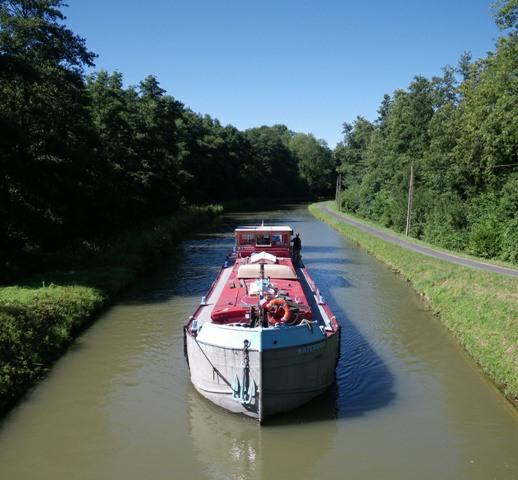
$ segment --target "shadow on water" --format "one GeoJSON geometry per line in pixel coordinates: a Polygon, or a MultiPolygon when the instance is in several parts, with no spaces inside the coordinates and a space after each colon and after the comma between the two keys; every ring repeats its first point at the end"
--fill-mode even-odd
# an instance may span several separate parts
{"type": "MultiPolygon", "coordinates": [[[[329,269],[319,268],[318,270],[320,278],[324,279],[325,286],[327,290],[334,288],[348,288],[352,286],[352,285],[346,277],[342,274],[333,269],[329,269]]],[[[316,282],[317,286],[319,286],[324,282],[316,282]]],[[[341,262],[332,262],[335,264],[339,264],[341,262]]],[[[325,296],[323,290],[321,293],[325,296]]]]}
{"type": "Polygon", "coordinates": [[[341,354],[336,371],[336,383],[337,387],[336,408],[338,418],[361,416],[371,411],[385,407],[392,403],[396,397],[394,389],[394,377],[381,358],[355,326],[335,305],[331,308],[336,312],[342,326],[341,343],[341,354]]]}
{"type": "Polygon", "coordinates": [[[335,302],[331,300],[329,306],[338,319],[342,328],[340,347],[341,354],[336,369],[336,383],[325,393],[303,406],[293,411],[273,417],[265,422],[265,426],[275,426],[356,417],[365,415],[371,411],[383,408],[389,405],[395,400],[396,396],[394,389],[394,377],[386,365],[364,337],[335,302]]]}
{"type": "MultiPolygon", "coordinates": [[[[371,411],[388,406],[395,400],[394,377],[383,360],[356,326],[354,321],[348,316],[338,301],[344,288],[355,288],[354,283],[346,277],[339,261],[333,262],[338,268],[328,268],[328,262],[321,262],[320,258],[310,257],[310,271],[317,285],[319,285],[329,307],[338,320],[341,326],[340,356],[336,370],[335,405],[335,417],[340,418],[361,416],[371,411]]],[[[337,260],[344,259],[347,265],[346,251],[337,255],[337,260]]]]}
{"type": "Polygon", "coordinates": [[[228,243],[229,238],[220,238],[216,236],[209,238],[201,235],[185,241],[179,248],[178,247],[159,270],[141,280],[126,292],[122,296],[118,301],[119,304],[137,304],[141,305],[163,303],[175,298],[201,296],[205,295],[214,280],[226,257],[232,251],[232,243],[228,243]]]}
{"type": "MultiPolygon", "coordinates": [[[[342,265],[352,265],[355,263],[354,262],[346,258],[321,257],[312,257],[310,262],[317,262],[320,264],[342,265]]],[[[303,258],[303,264],[304,262],[304,256],[303,258]]]]}
{"type": "Polygon", "coordinates": [[[338,251],[339,252],[343,252],[345,254],[346,250],[344,247],[328,246],[319,246],[307,245],[303,245],[303,253],[307,253],[307,252],[311,253],[318,252],[336,255],[338,251]]]}

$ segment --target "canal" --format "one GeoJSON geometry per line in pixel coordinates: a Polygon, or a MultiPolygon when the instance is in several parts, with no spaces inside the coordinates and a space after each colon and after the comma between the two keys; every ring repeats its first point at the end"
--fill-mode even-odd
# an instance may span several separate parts
{"type": "Polygon", "coordinates": [[[135,286],[82,335],[36,388],[0,423],[0,479],[243,479],[471,479],[518,479],[518,415],[471,362],[405,281],[299,206],[273,212],[229,215],[219,229],[185,241],[161,272],[135,286]],[[192,388],[183,356],[182,326],[211,283],[231,244],[234,225],[261,222],[289,223],[302,236],[304,261],[343,327],[336,386],[325,395],[296,411],[275,418],[262,427],[247,418],[235,417],[202,399],[192,388]]]}

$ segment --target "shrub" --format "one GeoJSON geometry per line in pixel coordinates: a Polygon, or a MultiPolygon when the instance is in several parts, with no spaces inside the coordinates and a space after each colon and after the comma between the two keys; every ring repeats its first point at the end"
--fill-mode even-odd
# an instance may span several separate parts
{"type": "Polygon", "coordinates": [[[518,263],[518,215],[514,218],[507,222],[502,232],[501,241],[501,249],[500,258],[505,261],[513,262],[514,263],[518,263]]]}
{"type": "Polygon", "coordinates": [[[469,253],[486,258],[494,258],[500,255],[501,247],[501,241],[502,237],[501,224],[496,214],[488,212],[471,225],[468,238],[468,248],[469,253]]]}
{"type": "Polygon", "coordinates": [[[354,213],[357,211],[360,205],[360,198],[359,185],[353,185],[341,193],[341,197],[340,201],[342,210],[347,211],[354,213]]]}

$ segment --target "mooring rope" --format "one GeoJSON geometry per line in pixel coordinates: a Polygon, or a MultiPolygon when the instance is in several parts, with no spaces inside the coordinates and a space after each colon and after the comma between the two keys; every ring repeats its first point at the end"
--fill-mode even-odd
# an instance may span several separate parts
{"type": "Polygon", "coordinates": [[[228,386],[234,391],[231,384],[223,375],[213,364],[197,340],[197,338],[193,336],[195,343],[199,346],[200,350],[209,363],[213,369],[213,370],[224,382],[228,386]]]}

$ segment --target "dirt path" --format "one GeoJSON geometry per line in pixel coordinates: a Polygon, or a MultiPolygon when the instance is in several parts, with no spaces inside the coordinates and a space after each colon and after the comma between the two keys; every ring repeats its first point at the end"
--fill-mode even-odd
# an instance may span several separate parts
{"type": "Polygon", "coordinates": [[[317,208],[339,220],[369,234],[407,249],[425,255],[442,260],[461,265],[504,275],[518,277],[518,269],[514,269],[495,265],[475,260],[462,257],[432,249],[432,248],[416,244],[385,232],[376,228],[356,221],[344,215],[342,215],[332,210],[326,204],[318,204],[317,208]]]}

